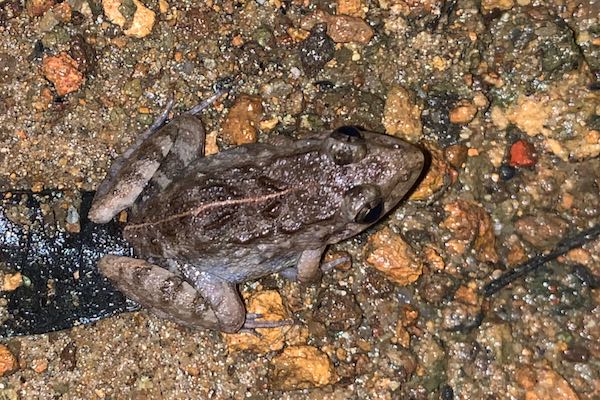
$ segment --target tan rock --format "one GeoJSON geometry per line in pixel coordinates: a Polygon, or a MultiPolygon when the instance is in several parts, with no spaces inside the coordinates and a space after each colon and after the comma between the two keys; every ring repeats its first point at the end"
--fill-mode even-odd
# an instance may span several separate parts
{"type": "Polygon", "coordinates": [[[42,64],[42,70],[45,77],[54,84],[58,95],[62,96],[77,91],[84,81],[84,76],[78,69],[78,63],[65,52],[61,52],[58,56],[48,56],[43,59],[42,64]]]}
{"type": "Polygon", "coordinates": [[[484,13],[488,13],[495,9],[504,10],[510,10],[514,5],[514,0],[482,0],[481,7],[484,13]]]}
{"type": "Polygon", "coordinates": [[[151,32],[155,22],[155,12],[146,7],[138,0],[133,0],[136,8],[130,28],[123,32],[128,36],[138,38],[142,38],[149,35],[151,32]]]}
{"type": "Polygon", "coordinates": [[[450,122],[456,124],[465,125],[473,120],[477,112],[477,108],[472,102],[468,101],[461,101],[457,106],[450,110],[449,116],[450,122]]]}
{"type": "MultiPolygon", "coordinates": [[[[231,334],[223,334],[223,338],[230,352],[234,352],[248,350],[257,353],[263,354],[272,351],[280,350],[284,347],[286,339],[286,333],[291,329],[288,325],[276,328],[260,328],[256,329],[258,335],[246,332],[231,334]]],[[[276,291],[271,290],[254,293],[246,300],[248,313],[262,314],[262,320],[269,321],[280,321],[290,318],[288,311],[284,306],[280,294],[276,291]]]]}
{"type": "Polygon", "coordinates": [[[450,181],[450,176],[451,168],[444,156],[444,152],[434,144],[429,142],[424,144],[431,156],[431,164],[424,178],[419,184],[409,198],[412,200],[420,201],[429,199],[436,195],[448,185],[450,181]]]}
{"type": "MultiPolygon", "coordinates": [[[[142,38],[150,34],[155,22],[155,12],[148,8],[139,0],[133,0],[136,9],[135,9],[130,26],[124,30],[125,35],[137,38],[142,38]]],[[[121,12],[119,8],[122,6],[122,0],[102,0],[103,9],[105,14],[110,21],[122,28],[126,28],[127,20],[121,12]]]]}
{"type": "Polygon", "coordinates": [[[120,5],[121,7],[122,0],[102,0],[102,4],[104,12],[109,21],[121,27],[125,26],[126,20],[125,18],[119,9],[120,5]]]}
{"type": "Polygon", "coordinates": [[[55,0],[28,0],[26,3],[26,7],[27,11],[30,16],[41,16],[55,4],[55,0]]]}
{"type": "Polygon", "coordinates": [[[384,109],[383,124],[387,133],[404,139],[410,141],[418,141],[421,137],[422,133],[421,114],[422,110],[421,106],[416,103],[414,95],[406,89],[400,86],[393,86],[388,93],[384,109]]]}
{"type": "Polygon", "coordinates": [[[231,144],[238,145],[248,143],[253,143],[257,141],[257,127],[259,126],[263,113],[263,108],[260,96],[254,96],[243,94],[237,98],[235,103],[230,110],[222,126],[221,137],[231,144]]]}
{"type": "Polygon", "coordinates": [[[17,360],[15,356],[11,352],[6,345],[0,345],[0,376],[4,376],[9,374],[17,369],[17,360]]]}
{"type": "Polygon", "coordinates": [[[360,18],[364,18],[366,14],[365,12],[366,6],[364,0],[337,0],[337,5],[336,9],[338,15],[347,15],[360,18]]]}
{"type": "Polygon", "coordinates": [[[479,261],[488,262],[498,262],[498,255],[495,249],[495,236],[492,227],[492,222],[490,217],[482,207],[469,201],[460,200],[449,204],[444,207],[444,209],[448,215],[441,225],[453,233],[452,239],[447,242],[447,246],[448,250],[457,254],[463,253],[468,248],[472,248],[475,256],[479,261]]]}
{"type": "Polygon", "coordinates": [[[548,89],[529,96],[522,95],[511,105],[502,112],[492,109],[492,119],[496,125],[503,129],[498,122],[502,122],[501,113],[506,117],[506,122],[514,124],[530,136],[543,135],[545,149],[566,161],[596,158],[600,155],[600,135],[588,126],[587,122],[597,114],[597,105],[600,101],[600,94],[596,91],[591,91],[586,88],[589,77],[584,71],[576,71],[565,75],[562,80],[551,85],[548,89]]]}
{"type": "Polygon", "coordinates": [[[312,14],[305,18],[301,23],[301,28],[305,30],[310,31],[317,23],[325,23],[327,26],[327,34],[337,43],[349,43],[353,42],[357,43],[366,44],[373,38],[374,34],[372,29],[363,19],[346,15],[331,15],[321,10],[317,10],[312,14]]]}
{"type": "Polygon", "coordinates": [[[47,359],[34,359],[31,364],[31,368],[37,373],[41,373],[45,372],[48,368],[49,363],[47,359]]]}
{"type": "Polygon", "coordinates": [[[19,287],[23,285],[23,278],[21,272],[17,272],[13,274],[7,274],[3,276],[3,282],[1,290],[4,291],[13,291],[17,289],[19,287]]]}
{"type": "Polygon", "coordinates": [[[314,347],[310,346],[293,346],[285,349],[283,353],[273,358],[272,362],[274,369],[271,378],[272,385],[274,389],[283,391],[303,389],[325,386],[334,383],[338,380],[332,363],[326,354],[314,347]]]}
{"type": "Polygon", "coordinates": [[[551,368],[541,368],[525,367],[517,371],[517,381],[526,391],[525,396],[525,400],[579,400],[579,397],[564,378],[551,368]]]}
{"type": "Polygon", "coordinates": [[[389,228],[384,228],[369,237],[365,250],[366,259],[367,263],[383,273],[390,280],[402,286],[410,284],[416,281],[421,275],[423,271],[423,263],[407,242],[399,235],[395,233],[389,228]]]}
{"type": "Polygon", "coordinates": [[[549,130],[545,126],[546,122],[550,115],[551,111],[547,104],[540,102],[533,97],[522,96],[517,100],[516,105],[512,106],[506,116],[508,120],[530,136],[534,136],[540,134],[549,134],[549,130]]]}

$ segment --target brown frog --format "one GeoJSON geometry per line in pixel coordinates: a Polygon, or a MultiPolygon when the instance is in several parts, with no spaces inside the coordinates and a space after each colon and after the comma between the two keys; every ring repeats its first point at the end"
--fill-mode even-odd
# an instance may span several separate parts
{"type": "Polygon", "coordinates": [[[116,162],[98,190],[89,215],[91,220],[98,223],[107,222],[123,209],[130,208],[131,218],[124,230],[124,235],[134,248],[139,259],[108,255],[99,262],[99,269],[126,295],[160,316],[193,328],[204,327],[228,332],[277,325],[247,313],[237,289],[237,284],[279,272],[289,278],[302,282],[315,281],[321,274],[320,260],[326,246],[353,236],[367,228],[396,206],[415,183],[424,165],[423,153],[416,147],[397,138],[347,126],[303,140],[289,140],[285,143],[244,145],[203,158],[205,134],[201,122],[194,114],[207,105],[209,101],[161,126],[166,119],[166,113],[116,162]]]}

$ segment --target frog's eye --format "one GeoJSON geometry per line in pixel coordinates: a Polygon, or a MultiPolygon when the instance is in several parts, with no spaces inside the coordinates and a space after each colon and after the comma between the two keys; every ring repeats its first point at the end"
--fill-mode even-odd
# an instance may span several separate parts
{"type": "Polygon", "coordinates": [[[357,162],[365,157],[367,150],[365,141],[359,129],[352,126],[344,126],[334,130],[325,141],[324,146],[325,153],[329,155],[336,164],[341,165],[345,165],[357,162]]]}
{"type": "Polygon", "coordinates": [[[365,184],[356,186],[346,192],[342,208],[347,219],[360,224],[371,224],[377,221],[383,214],[385,210],[384,200],[378,187],[377,186],[365,184]]]}

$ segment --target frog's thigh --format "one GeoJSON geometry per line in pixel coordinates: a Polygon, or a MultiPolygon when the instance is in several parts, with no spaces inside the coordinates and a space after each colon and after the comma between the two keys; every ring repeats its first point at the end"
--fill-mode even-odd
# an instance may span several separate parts
{"type": "MultiPolygon", "coordinates": [[[[209,302],[192,286],[180,277],[165,269],[142,260],[132,258],[109,255],[104,257],[99,261],[98,266],[101,272],[110,279],[113,284],[128,297],[137,302],[159,317],[172,320],[180,324],[194,328],[204,328],[221,330],[221,324],[209,302]]],[[[242,323],[244,315],[242,311],[242,323]]]]}
{"type": "Polygon", "coordinates": [[[316,249],[304,250],[300,255],[296,267],[282,271],[282,275],[288,279],[292,280],[296,280],[301,283],[308,283],[317,280],[321,275],[320,263],[325,247],[316,249]]]}

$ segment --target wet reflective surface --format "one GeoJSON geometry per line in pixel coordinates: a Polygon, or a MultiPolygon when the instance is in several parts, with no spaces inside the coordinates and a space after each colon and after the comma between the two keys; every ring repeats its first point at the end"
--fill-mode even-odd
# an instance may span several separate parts
{"type": "Polygon", "coordinates": [[[47,192],[39,194],[13,192],[0,194],[0,271],[7,276],[20,272],[22,276],[22,284],[14,290],[0,292],[1,312],[0,337],[44,333],[69,328],[76,325],[89,323],[120,312],[138,309],[136,304],[124,298],[96,269],[96,262],[106,253],[125,255],[131,255],[131,250],[121,236],[121,228],[116,222],[97,226],[85,217],[94,193],[79,193],[80,207],[66,206],[64,192],[47,192]]]}

